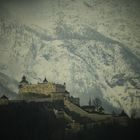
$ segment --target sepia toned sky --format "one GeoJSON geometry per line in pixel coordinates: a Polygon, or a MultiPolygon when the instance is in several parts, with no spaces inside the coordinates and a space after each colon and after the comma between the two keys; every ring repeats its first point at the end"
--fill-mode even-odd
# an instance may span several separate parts
{"type": "Polygon", "coordinates": [[[128,46],[138,47],[139,46],[140,30],[140,1],[138,0],[23,0],[1,0],[0,2],[1,12],[0,10],[2,16],[2,13],[4,15],[8,14],[22,23],[30,25],[37,25],[43,28],[50,30],[51,33],[60,19],[61,20],[67,24],[77,27],[81,24],[84,25],[89,25],[91,26],[101,33],[105,35],[121,42],[127,45],[128,46]]]}

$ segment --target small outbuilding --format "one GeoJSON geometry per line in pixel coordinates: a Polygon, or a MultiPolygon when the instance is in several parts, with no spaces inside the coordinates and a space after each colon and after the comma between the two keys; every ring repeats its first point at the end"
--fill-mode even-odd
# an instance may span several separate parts
{"type": "Polygon", "coordinates": [[[9,98],[6,96],[4,95],[0,97],[0,105],[4,105],[9,103],[9,98]]]}

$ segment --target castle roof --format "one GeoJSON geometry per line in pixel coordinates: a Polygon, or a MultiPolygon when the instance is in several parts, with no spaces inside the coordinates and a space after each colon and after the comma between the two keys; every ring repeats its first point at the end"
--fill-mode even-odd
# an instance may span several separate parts
{"type": "Polygon", "coordinates": [[[65,94],[71,94],[66,90],[65,90],[65,94]]]}
{"type": "Polygon", "coordinates": [[[45,76],[45,80],[44,78],[43,83],[48,83],[47,79],[46,78],[45,76]]]}
{"type": "Polygon", "coordinates": [[[25,76],[23,76],[21,81],[20,82],[20,83],[24,83],[28,84],[28,81],[27,81],[25,76]]]}
{"type": "Polygon", "coordinates": [[[0,99],[8,99],[8,97],[4,95],[0,97],[0,99]]]}

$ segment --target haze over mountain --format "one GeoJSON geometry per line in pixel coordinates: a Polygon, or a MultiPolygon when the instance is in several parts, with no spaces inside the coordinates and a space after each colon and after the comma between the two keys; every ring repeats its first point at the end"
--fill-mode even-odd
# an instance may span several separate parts
{"type": "Polygon", "coordinates": [[[140,46],[140,39],[139,41],[140,33],[139,3],[135,0],[133,2],[129,0],[118,1],[108,0],[104,1],[90,0],[57,0],[51,1],[47,0],[35,1],[19,1],[14,0],[12,3],[8,0],[2,3],[1,7],[0,22],[0,72],[13,80],[20,81],[22,75],[25,74],[28,78],[29,81],[34,82],[42,81],[45,75],[49,81],[60,83],[66,82],[67,89],[74,96],[80,97],[81,101],[81,104],[87,104],[89,99],[92,98],[98,97],[102,100],[103,104],[108,111],[112,110],[112,107],[124,109],[129,115],[135,110],[139,116],[140,98],[140,46]]]}

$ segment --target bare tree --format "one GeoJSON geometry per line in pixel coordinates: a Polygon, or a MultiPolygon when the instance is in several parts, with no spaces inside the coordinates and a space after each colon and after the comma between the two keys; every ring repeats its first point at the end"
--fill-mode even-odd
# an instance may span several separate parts
{"type": "Polygon", "coordinates": [[[93,101],[93,105],[95,106],[95,110],[98,111],[100,111],[100,109],[102,106],[101,107],[102,104],[100,99],[99,98],[95,98],[93,101]]]}
{"type": "Polygon", "coordinates": [[[91,97],[89,100],[89,106],[92,106],[91,97]]]}

